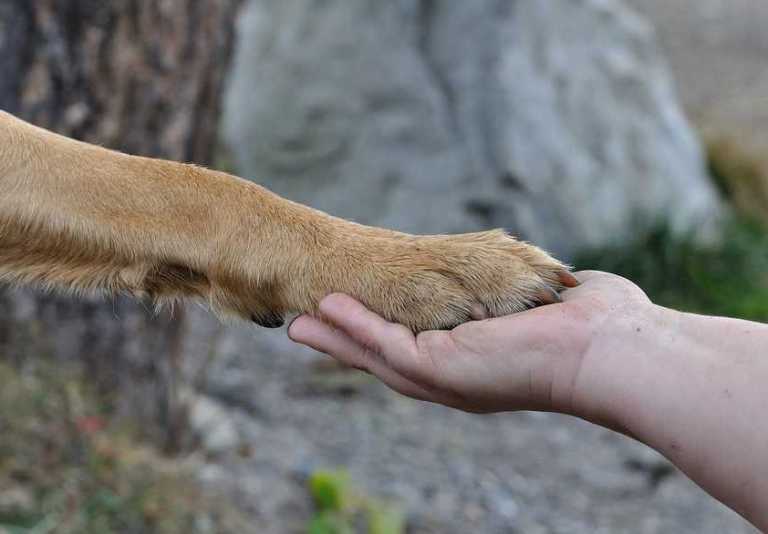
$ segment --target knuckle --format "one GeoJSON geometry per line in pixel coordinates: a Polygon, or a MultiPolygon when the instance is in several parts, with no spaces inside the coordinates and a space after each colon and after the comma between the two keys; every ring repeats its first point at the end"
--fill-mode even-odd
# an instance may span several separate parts
{"type": "Polygon", "coordinates": [[[438,381],[441,374],[441,368],[440,361],[447,351],[446,340],[451,341],[443,332],[431,331],[420,333],[417,339],[417,353],[419,366],[427,372],[433,381],[438,381]]]}
{"type": "Polygon", "coordinates": [[[384,330],[384,334],[395,342],[400,346],[405,346],[408,344],[412,343],[413,334],[411,330],[404,325],[393,323],[387,323],[387,324],[384,330]]]}

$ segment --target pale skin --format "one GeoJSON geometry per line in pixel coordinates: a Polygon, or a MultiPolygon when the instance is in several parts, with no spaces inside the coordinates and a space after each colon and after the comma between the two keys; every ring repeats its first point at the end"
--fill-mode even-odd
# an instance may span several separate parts
{"type": "Polygon", "coordinates": [[[768,530],[768,378],[768,325],[732,319],[692,315],[657,306],[635,285],[619,276],[598,272],[576,273],[581,284],[562,293],[563,302],[500,318],[470,322],[449,331],[426,331],[415,336],[408,328],[384,320],[348,296],[331,294],[319,303],[323,321],[304,314],[295,320],[288,331],[291,339],[331,355],[343,363],[370,372],[398,392],[411,397],[477,413],[534,410],[570,414],[629,435],[660,451],[701,487],[761,529],[768,530]]]}

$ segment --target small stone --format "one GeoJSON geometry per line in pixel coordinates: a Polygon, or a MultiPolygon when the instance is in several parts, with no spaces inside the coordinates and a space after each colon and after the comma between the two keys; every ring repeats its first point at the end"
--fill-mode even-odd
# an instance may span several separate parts
{"type": "Polygon", "coordinates": [[[202,446],[208,452],[216,454],[226,452],[238,448],[240,444],[240,437],[234,422],[223,406],[208,397],[202,396],[196,396],[191,402],[189,413],[189,423],[195,433],[199,438],[202,446]]]}

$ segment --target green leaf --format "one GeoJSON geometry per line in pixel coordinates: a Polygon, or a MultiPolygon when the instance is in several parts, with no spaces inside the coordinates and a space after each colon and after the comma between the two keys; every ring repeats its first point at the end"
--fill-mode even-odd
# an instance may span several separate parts
{"type": "Polygon", "coordinates": [[[311,520],[308,526],[307,534],[353,534],[352,529],[344,519],[336,513],[332,512],[324,512],[311,520]]]}
{"type": "Polygon", "coordinates": [[[311,475],[309,482],[309,486],[311,494],[317,506],[320,511],[341,511],[347,508],[349,504],[350,494],[350,479],[348,473],[342,470],[318,470],[311,475]]]}
{"type": "Polygon", "coordinates": [[[369,505],[368,515],[369,527],[369,534],[403,534],[405,531],[405,516],[403,512],[400,508],[393,505],[378,503],[373,503],[369,505]]]}

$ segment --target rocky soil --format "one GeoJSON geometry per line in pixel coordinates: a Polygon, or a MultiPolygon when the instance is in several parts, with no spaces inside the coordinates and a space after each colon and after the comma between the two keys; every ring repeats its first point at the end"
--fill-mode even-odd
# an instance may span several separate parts
{"type": "MultiPolygon", "coordinates": [[[[313,510],[303,484],[306,476],[316,468],[348,467],[356,485],[370,494],[395,500],[408,512],[409,532],[430,534],[507,533],[743,533],[755,531],[732,512],[715,502],[655,453],[628,438],[575,419],[551,414],[522,413],[479,417],[403,398],[361,373],[328,369],[322,356],[287,343],[284,333],[236,328],[221,331],[219,338],[220,353],[209,369],[210,380],[203,387],[208,402],[225,409],[211,411],[208,424],[220,427],[201,477],[216,488],[230,494],[253,516],[253,533],[301,534],[313,510]]],[[[205,318],[198,331],[210,327],[205,318]]]]}

